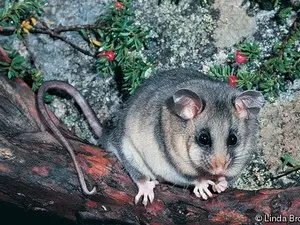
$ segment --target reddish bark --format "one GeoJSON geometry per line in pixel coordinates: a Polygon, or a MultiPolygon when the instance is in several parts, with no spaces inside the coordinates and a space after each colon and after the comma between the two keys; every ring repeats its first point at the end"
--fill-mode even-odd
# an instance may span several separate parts
{"type": "Polygon", "coordinates": [[[253,191],[229,190],[206,201],[201,200],[192,195],[191,190],[166,184],[159,184],[155,190],[156,197],[153,203],[145,208],[141,205],[134,205],[133,200],[137,191],[136,187],[114,156],[107,155],[102,149],[84,143],[69,133],[68,138],[74,147],[79,161],[90,186],[96,185],[98,191],[96,195],[87,197],[82,194],[74,167],[67,152],[47,130],[39,118],[35,104],[35,96],[22,80],[10,81],[4,75],[0,75],[0,200],[12,203],[25,208],[35,210],[45,210],[72,220],[91,221],[98,221],[103,223],[118,222],[137,224],[238,224],[255,224],[256,215],[290,216],[288,215],[300,216],[300,188],[298,187],[282,190],[267,190],[253,191]]]}
{"type": "MultiPolygon", "coordinates": [[[[11,61],[11,60],[7,53],[2,47],[0,44],[0,62],[10,63],[11,61]]],[[[0,26],[0,31],[2,31],[1,29],[3,28],[0,26]]]]}

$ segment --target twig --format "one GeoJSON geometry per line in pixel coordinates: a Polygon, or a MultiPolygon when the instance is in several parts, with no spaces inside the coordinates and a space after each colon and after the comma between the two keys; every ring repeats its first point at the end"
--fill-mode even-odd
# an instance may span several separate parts
{"type": "Polygon", "coordinates": [[[13,34],[16,30],[16,28],[14,27],[0,27],[3,29],[0,29],[0,35],[8,36],[13,34]]]}
{"type": "Polygon", "coordinates": [[[79,31],[83,29],[90,30],[105,29],[109,29],[103,26],[105,25],[101,24],[101,25],[88,24],[86,25],[81,25],[67,26],[63,26],[56,29],[52,29],[52,31],[58,34],[62,32],[71,31],[79,31]]]}
{"type": "MultiPolygon", "coordinates": [[[[46,30],[53,33],[59,34],[63,32],[74,31],[79,31],[83,29],[89,30],[106,29],[104,30],[109,29],[102,24],[97,25],[91,24],[82,25],[64,26],[58,27],[60,28],[52,29],[48,28],[45,23],[41,23],[43,24],[43,27],[41,28],[32,29],[31,31],[36,30],[35,33],[44,33],[45,31],[46,30]]],[[[14,33],[17,29],[14,27],[0,27],[3,29],[0,29],[0,34],[5,35],[10,35],[14,33]]],[[[35,32],[30,32],[33,33],[35,32]]]]}
{"type": "MultiPolygon", "coordinates": [[[[92,53],[81,48],[68,40],[67,41],[67,37],[62,36],[58,35],[63,32],[72,31],[79,31],[83,29],[90,30],[104,29],[108,29],[102,24],[97,25],[91,24],[84,25],[64,26],[58,27],[60,28],[52,29],[48,28],[46,24],[42,23],[43,24],[43,28],[34,28],[30,30],[30,33],[41,34],[47,34],[52,37],[55,38],[59,39],[70,45],[72,47],[78,51],[84,54],[92,57],[96,57],[96,55],[92,53]]],[[[12,35],[17,29],[14,27],[2,27],[2,29],[0,29],[0,34],[5,35],[12,35]]]]}
{"type": "Polygon", "coordinates": [[[284,51],[284,49],[290,39],[292,35],[296,30],[300,22],[300,16],[297,15],[296,19],[295,20],[290,28],[288,33],[285,38],[282,42],[282,46],[281,47],[278,55],[280,56],[278,57],[282,59],[284,51]]]}
{"type": "MultiPolygon", "coordinates": [[[[294,32],[296,31],[299,25],[300,21],[299,22],[300,18],[297,14],[297,16],[295,20],[291,26],[288,32],[288,33],[282,41],[281,44],[278,54],[277,55],[279,56],[273,56],[275,55],[270,56],[269,59],[276,58],[280,58],[281,60],[284,54],[284,49],[294,32]]],[[[258,70],[258,72],[259,74],[267,68],[270,67],[265,63],[269,63],[269,60],[267,60],[258,70]]]]}
{"type": "Polygon", "coordinates": [[[68,44],[75,49],[80,52],[84,54],[92,57],[96,57],[96,55],[91,53],[91,52],[85,50],[76,45],[68,40],[67,41],[67,37],[61,36],[58,34],[49,29],[50,30],[37,29],[33,29],[32,28],[31,33],[42,34],[47,34],[52,37],[54,38],[61,39],[59,40],[63,41],[68,44]]]}

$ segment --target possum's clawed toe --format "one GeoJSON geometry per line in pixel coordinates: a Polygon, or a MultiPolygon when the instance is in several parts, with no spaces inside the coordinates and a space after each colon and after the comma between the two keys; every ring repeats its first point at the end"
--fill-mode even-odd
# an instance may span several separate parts
{"type": "Polygon", "coordinates": [[[226,181],[225,177],[220,177],[219,176],[218,181],[214,186],[213,184],[213,191],[220,193],[225,191],[226,190],[228,186],[228,182],[226,181]]]}
{"type": "Polygon", "coordinates": [[[196,184],[193,192],[194,192],[196,196],[200,198],[201,197],[205,200],[209,199],[208,198],[208,197],[212,197],[212,194],[210,190],[208,189],[209,185],[215,186],[214,185],[216,184],[213,181],[209,180],[201,180],[199,183],[199,180],[196,184]]]}
{"type": "Polygon", "coordinates": [[[141,181],[137,181],[136,183],[138,187],[138,193],[135,198],[135,204],[139,203],[138,202],[142,195],[143,196],[143,200],[142,203],[145,207],[147,204],[149,199],[150,203],[152,203],[154,198],[154,192],[153,190],[155,187],[159,182],[155,180],[151,181],[147,180],[143,180],[141,181]]]}

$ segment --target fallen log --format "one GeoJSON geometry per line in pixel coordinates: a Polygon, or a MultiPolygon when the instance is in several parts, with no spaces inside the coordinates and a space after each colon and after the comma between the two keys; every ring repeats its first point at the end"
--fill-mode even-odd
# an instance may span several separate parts
{"type": "Polygon", "coordinates": [[[65,131],[66,136],[76,150],[76,154],[87,180],[89,187],[96,185],[98,191],[96,195],[90,196],[84,196],[81,191],[77,176],[72,162],[67,152],[51,134],[43,124],[40,119],[36,108],[35,95],[27,85],[21,79],[11,80],[7,79],[5,75],[0,75],[0,201],[8,202],[27,209],[49,212],[74,221],[79,221],[83,224],[95,223],[108,224],[114,223],[121,224],[249,224],[274,221],[275,219],[291,221],[297,219],[300,224],[300,187],[277,190],[270,190],[248,191],[230,189],[206,201],[197,198],[192,194],[191,189],[173,186],[169,184],[159,184],[155,189],[155,201],[146,207],[134,204],[134,197],[137,192],[137,188],[115,157],[106,153],[98,147],[85,143],[73,135],[65,131]]]}

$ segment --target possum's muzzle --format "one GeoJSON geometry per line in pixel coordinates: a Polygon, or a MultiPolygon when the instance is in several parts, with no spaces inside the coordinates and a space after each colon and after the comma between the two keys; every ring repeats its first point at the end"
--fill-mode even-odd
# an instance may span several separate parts
{"type": "Polygon", "coordinates": [[[231,161],[229,155],[222,154],[218,153],[218,154],[213,155],[211,159],[211,168],[210,172],[214,175],[219,176],[226,176],[228,167],[231,161]]]}

